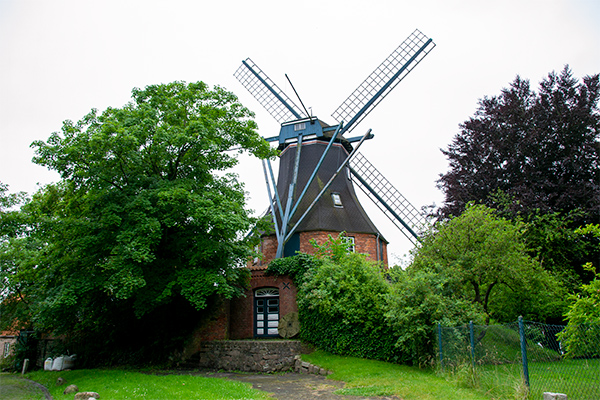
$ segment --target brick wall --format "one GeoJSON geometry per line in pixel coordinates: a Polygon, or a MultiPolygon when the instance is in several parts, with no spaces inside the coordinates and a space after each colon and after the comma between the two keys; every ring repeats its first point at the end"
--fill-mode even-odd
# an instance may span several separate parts
{"type": "Polygon", "coordinates": [[[265,275],[264,270],[253,270],[251,280],[251,288],[247,290],[244,297],[232,300],[231,304],[230,339],[245,339],[253,337],[254,317],[254,311],[253,307],[254,297],[254,292],[256,289],[270,287],[279,289],[280,317],[292,312],[298,312],[296,301],[297,289],[289,276],[273,276],[265,275]]]}
{"type": "MultiPolygon", "coordinates": [[[[359,253],[367,254],[367,258],[373,261],[382,260],[385,265],[388,265],[387,247],[387,243],[375,234],[355,233],[347,232],[346,236],[355,237],[355,251],[359,253]],[[381,243],[381,247],[378,249],[377,243],[381,243]]],[[[251,269],[266,269],[271,261],[275,258],[277,247],[276,235],[262,237],[260,250],[264,256],[248,264],[251,269]]],[[[312,231],[308,232],[300,232],[300,252],[314,254],[314,249],[310,242],[311,238],[316,240],[317,244],[322,245],[328,240],[330,235],[334,238],[339,237],[339,232],[329,231],[312,231]]]]}
{"type": "MultiPolygon", "coordinates": [[[[357,253],[367,254],[367,260],[376,261],[381,258],[386,266],[388,262],[387,255],[387,244],[375,235],[373,234],[357,233],[347,232],[346,237],[354,237],[355,249],[357,253]],[[383,247],[382,251],[378,250],[377,242],[383,243],[383,247]]],[[[310,242],[311,239],[315,239],[318,245],[322,245],[328,241],[330,234],[334,239],[339,236],[339,232],[318,231],[314,232],[300,232],[300,251],[304,253],[314,254],[314,249],[310,242]]]]}
{"type": "Polygon", "coordinates": [[[230,300],[223,300],[217,307],[214,314],[207,320],[203,322],[202,327],[196,331],[194,335],[197,342],[217,340],[225,340],[229,338],[230,300]]]}

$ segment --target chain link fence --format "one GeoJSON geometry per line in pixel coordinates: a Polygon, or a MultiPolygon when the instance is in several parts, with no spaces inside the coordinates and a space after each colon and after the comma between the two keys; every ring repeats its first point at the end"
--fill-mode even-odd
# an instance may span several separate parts
{"type": "Polygon", "coordinates": [[[455,327],[446,327],[438,326],[437,335],[439,362],[441,368],[444,372],[453,373],[468,371],[473,384],[483,387],[491,393],[518,393],[521,398],[534,399],[542,399],[544,392],[562,393],[567,395],[569,400],[600,400],[600,325],[561,326],[525,321],[520,318],[517,322],[508,324],[484,326],[471,324],[455,327]]]}

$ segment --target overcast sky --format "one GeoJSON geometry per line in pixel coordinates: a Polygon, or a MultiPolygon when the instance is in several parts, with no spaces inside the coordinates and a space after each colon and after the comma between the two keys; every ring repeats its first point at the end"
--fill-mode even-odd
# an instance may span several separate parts
{"type": "MultiPolygon", "coordinates": [[[[600,72],[600,0],[404,1],[250,1],[52,0],[0,0],[0,181],[9,185],[11,191],[34,192],[39,185],[55,181],[58,176],[32,163],[31,141],[47,139],[67,119],[78,120],[93,108],[120,107],[130,100],[131,88],[179,80],[220,85],[237,94],[244,105],[255,111],[262,136],[278,135],[278,125],[232,76],[243,59],[249,57],[292,98],[293,93],[283,74],[287,73],[304,101],[317,117],[333,125],[332,112],[415,28],[432,38],[437,46],[353,132],[352,137],[372,128],[376,138],[363,144],[361,151],[416,207],[444,201],[435,184],[440,174],[447,171],[447,162],[441,153],[458,131],[458,125],[475,112],[478,99],[497,94],[518,75],[530,79],[534,88],[551,70],[559,71],[568,63],[577,78],[600,72]]],[[[244,156],[238,171],[249,193],[249,206],[258,213],[265,211],[268,201],[260,161],[244,156]]],[[[412,246],[365,198],[363,204],[390,244],[389,252],[392,263],[412,246]]]]}

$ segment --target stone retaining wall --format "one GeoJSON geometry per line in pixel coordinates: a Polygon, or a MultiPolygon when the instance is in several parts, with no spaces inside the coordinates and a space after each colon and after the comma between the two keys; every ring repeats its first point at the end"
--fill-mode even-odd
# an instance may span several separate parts
{"type": "Polygon", "coordinates": [[[238,341],[214,341],[201,343],[199,357],[199,367],[231,371],[264,372],[274,372],[292,370],[295,366],[296,356],[311,351],[299,341],[289,340],[240,340],[238,341]]]}

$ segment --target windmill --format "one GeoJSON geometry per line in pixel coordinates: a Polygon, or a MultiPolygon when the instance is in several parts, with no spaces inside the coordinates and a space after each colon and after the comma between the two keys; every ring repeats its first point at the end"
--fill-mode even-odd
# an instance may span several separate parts
{"type": "Polygon", "coordinates": [[[423,216],[358,150],[365,140],[373,138],[370,129],[361,136],[346,137],[435,46],[435,42],[416,29],[408,38],[385,59],[346,99],[332,114],[336,124],[329,125],[307,111],[303,104],[299,107],[250,59],[244,60],[234,75],[255,98],[281,125],[279,135],[265,138],[268,142],[277,142],[281,151],[278,178],[276,182],[270,160],[263,160],[263,169],[270,201],[269,208],[273,223],[276,242],[276,258],[294,254],[299,248],[299,234],[308,231],[361,232],[377,236],[377,254],[381,251],[379,233],[361,206],[354,191],[354,185],[358,186],[402,232],[414,244],[418,238],[419,230],[425,225],[423,216]]]}

